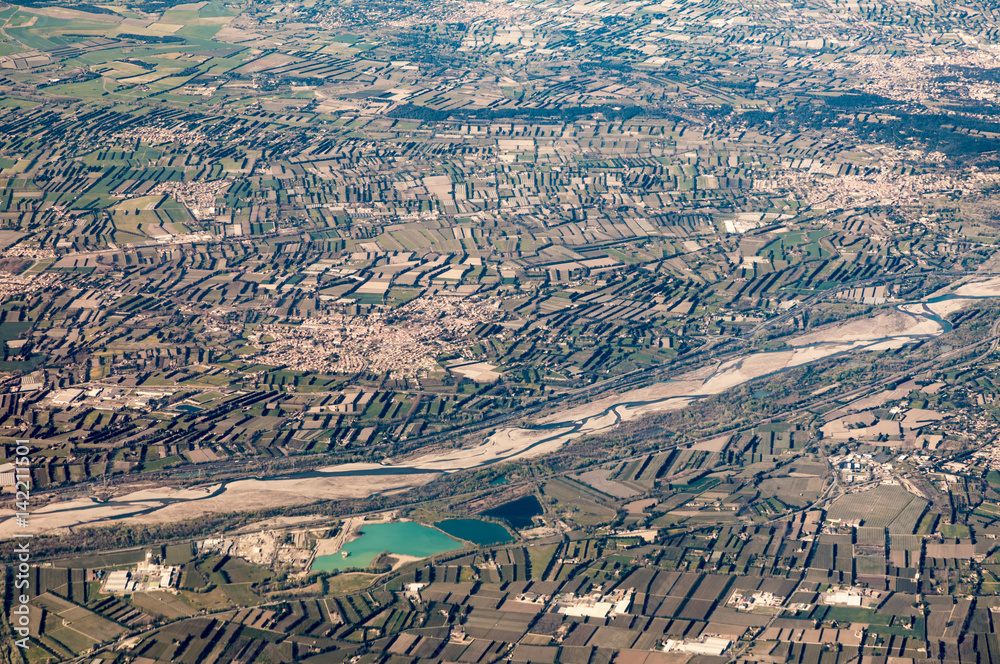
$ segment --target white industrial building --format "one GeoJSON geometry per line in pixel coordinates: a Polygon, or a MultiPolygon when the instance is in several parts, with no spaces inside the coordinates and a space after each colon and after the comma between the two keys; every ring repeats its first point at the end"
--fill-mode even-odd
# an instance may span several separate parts
{"type": "Polygon", "coordinates": [[[138,564],[135,570],[123,570],[113,571],[107,574],[102,591],[106,593],[123,595],[143,591],[161,590],[174,588],[178,584],[180,577],[180,568],[175,566],[165,566],[152,563],[148,556],[146,561],[138,564]]]}
{"type": "Polygon", "coordinates": [[[627,613],[632,601],[634,589],[630,588],[626,590],[618,590],[608,595],[602,595],[598,593],[580,597],[570,594],[557,597],[558,613],[570,616],[604,618],[627,613]]]}
{"type": "Polygon", "coordinates": [[[101,592],[113,594],[128,594],[133,592],[135,584],[132,580],[132,573],[126,570],[108,572],[101,592]]]}
{"type": "Polygon", "coordinates": [[[14,486],[16,483],[16,467],[11,463],[5,463],[0,466],[0,487],[14,486]]]}
{"type": "Polygon", "coordinates": [[[668,640],[664,645],[663,651],[668,652],[676,652],[700,655],[708,655],[717,656],[721,655],[728,649],[731,644],[730,640],[719,637],[713,637],[709,636],[696,640],[668,640]]]}

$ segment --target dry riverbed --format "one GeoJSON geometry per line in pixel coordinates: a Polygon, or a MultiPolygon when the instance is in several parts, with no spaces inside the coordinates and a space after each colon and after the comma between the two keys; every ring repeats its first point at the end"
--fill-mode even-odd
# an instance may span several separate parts
{"type": "MultiPolygon", "coordinates": [[[[893,349],[943,333],[943,328],[933,317],[944,317],[973,302],[973,298],[1000,296],[1000,277],[952,285],[934,294],[933,300],[949,294],[951,299],[906,304],[868,319],[832,324],[788,340],[785,350],[745,355],[689,372],[674,381],[661,383],[610,396],[542,418],[537,422],[547,428],[504,428],[491,435],[481,445],[460,449],[441,448],[388,462],[394,467],[428,471],[420,474],[370,474],[387,468],[379,464],[342,464],[319,469],[337,476],[266,480],[247,479],[228,483],[220,493],[220,484],[188,489],[159,488],[138,490],[98,504],[87,498],[50,504],[31,516],[32,533],[56,532],[80,525],[107,525],[111,523],[158,523],[183,520],[214,513],[265,508],[401,492],[431,481],[444,473],[550,453],[580,437],[609,430],[619,423],[651,413],[683,408],[695,400],[720,393],[756,378],[839,354],[893,349]]],[[[0,539],[9,538],[21,530],[10,520],[0,523],[0,539]]]]}

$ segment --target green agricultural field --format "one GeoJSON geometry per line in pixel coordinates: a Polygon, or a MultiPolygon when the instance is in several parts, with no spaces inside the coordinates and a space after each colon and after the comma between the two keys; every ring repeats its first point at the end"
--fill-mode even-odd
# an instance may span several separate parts
{"type": "Polygon", "coordinates": [[[911,494],[901,487],[894,485],[883,485],[873,489],[843,496],[833,502],[828,510],[827,518],[833,520],[862,522],[864,526],[889,528],[890,532],[913,533],[928,502],[911,494]]]}
{"type": "Polygon", "coordinates": [[[330,595],[341,595],[355,592],[367,588],[376,577],[376,575],[361,573],[346,573],[329,577],[326,581],[327,590],[330,595]]]}
{"type": "Polygon", "coordinates": [[[586,491],[582,487],[578,488],[562,481],[557,480],[547,483],[542,487],[543,493],[548,497],[554,498],[561,509],[570,509],[574,514],[574,520],[584,525],[596,525],[605,522],[614,515],[614,510],[598,504],[589,498],[586,491]]]}
{"type": "Polygon", "coordinates": [[[943,523],[939,525],[939,530],[942,536],[946,538],[966,538],[970,536],[969,528],[964,524],[949,524],[943,523]]]}
{"type": "Polygon", "coordinates": [[[118,567],[137,563],[145,560],[145,549],[133,549],[125,551],[87,556],[80,556],[63,560],[55,561],[54,564],[59,567],[88,568],[95,568],[118,567]]]}
{"type": "Polygon", "coordinates": [[[28,331],[32,326],[32,322],[4,322],[0,324],[0,341],[5,341],[17,339],[24,333],[28,331]]]}
{"type": "Polygon", "coordinates": [[[183,565],[191,561],[194,555],[193,550],[193,546],[189,543],[183,544],[171,545],[164,547],[164,564],[169,565],[183,565]]]}
{"type": "Polygon", "coordinates": [[[236,558],[230,558],[219,568],[227,584],[239,584],[262,581],[270,576],[269,571],[255,565],[250,564],[236,558]]]}
{"type": "MultiPolygon", "coordinates": [[[[188,611],[187,615],[191,615],[203,609],[207,611],[216,611],[231,608],[235,605],[229,594],[227,594],[223,587],[217,587],[208,592],[194,592],[184,591],[177,597],[175,610],[179,612],[188,611]]],[[[241,594],[237,589],[236,593],[241,594]]]]}
{"type": "Polygon", "coordinates": [[[236,606],[254,606],[261,602],[261,598],[253,592],[248,583],[231,583],[219,588],[231,602],[236,606]]]}
{"type": "Polygon", "coordinates": [[[875,624],[888,625],[893,616],[878,614],[872,610],[858,607],[829,606],[822,610],[818,611],[813,617],[819,620],[828,621],[836,621],[840,623],[869,624],[875,624]]]}
{"type": "Polygon", "coordinates": [[[45,631],[45,636],[58,642],[72,652],[76,653],[80,653],[94,646],[99,640],[86,634],[71,628],[65,627],[45,631]]]}
{"type": "Polygon", "coordinates": [[[170,620],[194,615],[196,611],[179,596],[162,591],[134,593],[131,597],[131,603],[136,607],[147,613],[170,620]]]}
{"type": "Polygon", "coordinates": [[[90,614],[80,618],[74,618],[68,623],[73,629],[101,642],[112,640],[121,634],[126,630],[121,626],[96,614],[90,614]]]}

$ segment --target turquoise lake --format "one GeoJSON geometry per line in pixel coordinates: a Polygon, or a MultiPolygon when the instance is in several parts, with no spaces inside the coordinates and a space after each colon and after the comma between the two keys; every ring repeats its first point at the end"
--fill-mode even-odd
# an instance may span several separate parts
{"type": "Polygon", "coordinates": [[[368,566],[383,552],[422,557],[462,548],[461,543],[438,530],[413,522],[396,522],[398,523],[370,524],[362,526],[362,536],[344,545],[340,552],[330,555],[317,557],[312,566],[312,571],[323,571],[342,570],[349,567],[363,568],[368,566]],[[342,556],[342,552],[348,552],[347,557],[342,556]]]}
{"type": "Polygon", "coordinates": [[[513,538],[506,528],[498,524],[478,519],[450,519],[435,523],[435,526],[450,535],[473,543],[482,546],[512,542],[513,538]]]}

